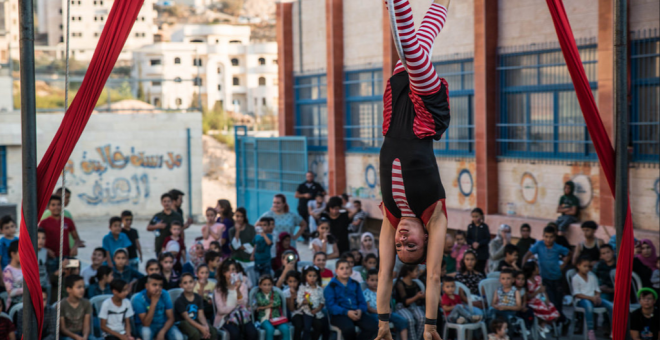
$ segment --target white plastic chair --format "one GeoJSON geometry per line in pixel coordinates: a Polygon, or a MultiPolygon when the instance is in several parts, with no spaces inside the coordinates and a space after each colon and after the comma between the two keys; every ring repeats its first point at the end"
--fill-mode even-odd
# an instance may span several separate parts
{"type": "MultiPolygon", "coordinates": [[[[631,288],[631,292],[636,303],[630,303],[630,312],[633,312],[641,307],[637,298],[637,291],[643,287],[641,279],[637,273],[633,272],[632,273],[631,288]]],[[[610,272],[610,277],[613,284],[614,284],[615,278],[616,269],[612,269],[610,272]]]]}
{"type": "MultiPolygon", "coordinates": [[[[573,290],[572,283],[572,279],[577,273],[575,269],[570,269],[566,274],[566,278],[571,295],[572,296],[574,295],[573,290]]],[[[593,307],[593,314],[603,315],[601,314],[607,315],[607,310],[603,307],[593,307]]],[[[588,333],[586,316],[583,316],[583,335],[585,340],[589,339],[588,338],[588,333]]],[[[585,309],[581,307],[580,308],[574,298],[573,303],[574,313],[580,313],[585,314],[585,309]]],[[[574,334],[575,323],[571,321],[569,332],[568,334],[574,334]]]]}
{"type": "MultiPolygon", "coordinates": [[[[450,323],[447,319],[444,325],[443,332],[443,339],[447,339],[448,329],[453,329],[456,331],[458,340],[466,340],[466,331],[468,334],[467,339],[472,339],[472,335],[471,332],[475,330],[481,330],[483,335],[483,339],[488,339],[488,332],[483,318],[482,320],[476,323],[468,323],[464,324],[450,323]]],[[[465,285],[457,281],[455,281],[456,289],[455,294],[459,294],[462,289],[468,300],[468,306],[471,311],[473,307],[472,304],[472,300],[471,296],[470,291],[465,285]]]]}
{"type": "MultiPolygon", "coordinates": [[[[95,296],[89,300],[89,301],[92,306],[96,316],[98,318],[103,302],[109,298],[112,298],[113,294],[103,294],[105,295],[101,295],[95,296]]],[[[95,337],[100,338],[102,333],[100,329],[95,329],[94,324],[94,322],[91,322],[91,334],[95,337]]],[[[100,323],[100,318],[99,321],[100,323]]]]}
{"type": "Polygon", "coordinates": [[[494,278],[499,279],[500,273],[500,271],[493,271],[495,272],[491,272],[487,274],[487,278],[494,278]]]}
{"type": "Polygon", "coordinates": [[[252,282],[252,286],[254,287],[258,285],[257,284],[259,276],[254,266],[250,266],[244,269],[247,275],[249,280],[252,282]]]}
{"type": "Polygon", "coordinates": [[[175,288],[168,290],[168,292],[170,298],[173,305],[178,298],[183,292],[183,289],[181,288],[175,288]]]}
{"type": "Polygon", "coordinates": [[[9,311],[9,316],[13,323],[16,323],[16,321],[14,318],[17,313],[23,309],[23,303],[19,303],[15,305],[11,307],[11,308],[9,311]]]}

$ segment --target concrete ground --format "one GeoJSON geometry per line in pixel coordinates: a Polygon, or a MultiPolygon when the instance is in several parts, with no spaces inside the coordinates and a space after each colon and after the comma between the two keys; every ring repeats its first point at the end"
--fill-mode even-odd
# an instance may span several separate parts
{"type": "MultiPolygon", "coordinates": [[[[81,260],[81,267],[84,268],[90,264],[91,255],[94,248],[102,246],[102,239],[109,231],[107,226],[108,218],[96,218],[94,219],[76,219],[75,221],[80,236],[86,243],[86,247],[80,249],[78,258],[81,260]]],[[[154,244],[154,233],[145,230],[149,220],[143,219],[135,219],[132,226],[138,230],[141,244],[144,256],[144,260],[141,264],[140,269],[144,271],[144,262],[155,257],[154,244]]],[[[195,224],[185,231],[186,235],[186,244],[189,248],[191,240],[201,236],[201,224],[195,224]]],[[[297,249],[300,254],[302,260],[310,261],[312,257],[312,252],[307,245],[297,242],[297,249]]],[[[609,334],[604,334],[602,326],[596,328],[597,337],[601,340],[605,340],[609,339],[609,334]]],[[[565,306],[564,312],[567,318],[574,321],[573,308],[565,306]]],[[[584,339],[584,335],[574,335],[571,337],[561,337],[558,339],[563,339],[580,340],[584,339]]],[[[555,338],[548,336],[548,340],[555,338]]],[[[528,340],[533,340],[530,336],[528,340]]],[[[602,317],[600,322],[602,325],[602,317]]]]}

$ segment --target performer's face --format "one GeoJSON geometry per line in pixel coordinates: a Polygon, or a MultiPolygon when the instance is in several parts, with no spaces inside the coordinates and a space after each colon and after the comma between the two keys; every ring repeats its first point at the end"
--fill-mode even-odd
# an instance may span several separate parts
{"type": "Polygon", "coordinates": [[[399,223],[395,237],[395,248],[400,259],[405,263],[418,263],[424,255],[427,244],[428,235],[424,229],[420,219],[403,218],[399,223]]]}

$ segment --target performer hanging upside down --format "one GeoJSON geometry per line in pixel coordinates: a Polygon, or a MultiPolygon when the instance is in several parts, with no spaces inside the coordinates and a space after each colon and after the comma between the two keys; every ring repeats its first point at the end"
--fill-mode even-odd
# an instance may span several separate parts
{"type": "Polygon", "coordinates": [[[445,202],[445,192],[441,182],[432,143],[439,139],[449,126],[450,114],[447,82],[438,76],[431,62],[431,54],[434,41],[445,23],[449,0],[435,0],[427,12],[417,33],[409,0],[385,0],[390,14],[393,36],[400,58],[387,85],[384,96],[383,127],[384,142],[380,154],[380,173],[383,202],[381,206],[384,217],[380,235],[380,267],[378,287],[379,339],[391,339],[389,328],[390,302],[392,287],[392,275],[396,254],[403,263],[418,264],[426,260],[427,274],[425,340],[439,339],[436,326],[440,287],[441,264],[447,225],[445,202]]]}

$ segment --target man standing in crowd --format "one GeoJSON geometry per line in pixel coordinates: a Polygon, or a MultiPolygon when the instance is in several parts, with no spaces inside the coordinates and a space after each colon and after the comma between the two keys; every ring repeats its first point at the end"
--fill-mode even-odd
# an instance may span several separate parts
{"type": "Polygon", "coordinates": [[[325,190],[320,183],[314,181],[314,175],[310,170],[306,174],[306,181],[300,184],[296,191],[295,196],[298,200],[298,212],[305,222],[309,222],[309,214],[307,206],[309,201],[314,199],[318,193],[326,194],[325,190]]]}
{"type": "MultiPolygon", "coordinates": [[[[183,197],[185,194],[181,191],[177,189],[173,189],[168,193],[172,196],[173,208],[176,212],[182,216],[182,218],[186,218],[182,209],[183,201],[183,197]]],[[[186,229],[190,227],[193,223],[193,219],[189,216],[186,221],[183,225],[184,229],[186,229]]]]}
{"type": "Polygon", "coordinates": [[[155,248],[156,254],[160,254],[163,245],[163,241],[169,236],[171,236],[171,223],[174,221],[179,221],[183,226],[183,218],[179,213],[174,210],[172,197],[170,193],[161,194],[161,204],[163,208],[163,211],[156,214],[149,223],[147,227],[147,231],[153,231],[156,233],[155,242],[155,248]]]}

